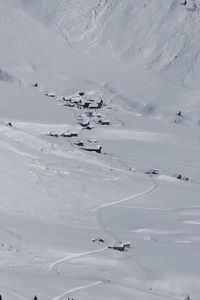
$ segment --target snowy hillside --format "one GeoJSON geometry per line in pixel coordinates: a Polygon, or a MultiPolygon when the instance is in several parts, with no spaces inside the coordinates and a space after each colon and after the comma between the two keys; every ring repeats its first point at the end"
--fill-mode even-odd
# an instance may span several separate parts
{"type": "Polygon", "coordinates": [[[200,4],[199,0],[188,0],[186,5],[181,5],[185,1],[163,0],[158,1],[152,0],[128,0],[124,1],[116,0],[70,0],[58,1],[57,6],[55,1],[43,0],[29,1],[23,0],[25,9],[36,18],[67,41],[70,46],[80,49],[98,51],[99,48],[103,47],[114,53],[132,60],[138,65],[147,65],[150,67],[172,70],[177,73],[185,86],[198,86],[199,75],[199,14],[200,4]]]}
{"type": "Polygon", "coordinates": [[[199,300],[200,294],[200,204],[199,200],[200,188],[200,138],[199,39],[200,29],[199,24],[200,4],[198,0],[179,1],[174,0],[0,0],[0,141],[1,147],[0,156],[1,164],[0,185],[1,189],[0,224],[0,294],[4,300],[31,299],[36,295],[40,300],[101,300],[123,300],[185,300],[188,294],[192,300],[199,300]]]}

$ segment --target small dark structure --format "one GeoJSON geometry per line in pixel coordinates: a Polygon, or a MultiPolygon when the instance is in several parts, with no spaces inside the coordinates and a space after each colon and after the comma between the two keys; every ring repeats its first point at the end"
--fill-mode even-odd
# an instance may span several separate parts
{"type": "Polygon", "coordinates": [[[38,83],[34,83],[33,86],[34,87],[38,87],[38,83]]]}
{"type": "Polygon", "coordinates": [[[100,238],[98,241],[101,243],[104,243],[104,240],[100,238]]]}
{"type": "Polygon", "coordinates": [[[187,0],[183,1],[185,2],[180,3],[180,5],[187,5],[187,0]]]}
{"type": "Polygon", "coordinates": [[[72,103],[77,104],[78,104],[80,100],[77,98],[73,99],[72,98],[72,103]]]}
{"type": "Polygon", "coordinates": [[[80,146],[84,146],[84,145],[83,141],[79,141],[78,143],[75,143],[75,145],[80,146]]]}
{"type": "Polygon", "coordinates": [[[77,137],[78,135],[78,133],[76,132],[71,132],[71,137],[77,137]]]}
{"type": "Polygon", "coordinates": [[[63,133],[59,136],[66,137],[71,137],[71,132],[66,132],[64,133],[63,133]]]}
{"type": "Polygon", "coordinates": [[[189,181],[189,177],[183,177],[182,179],[185,181],[189,181]]]}
{"type": "Polygon", "coordinates": [[[81,125],[82,127],[86,127],[90,124],[90,120],[88,119],[84,119],[86,120],[82,120],[81,125]]]}
{"type": "Polygon", "coordinates": [[[84,96],[86,94],[83,92],[79,92],[79,96],[84,96]]]}
{"type": "Polygon", "coordinates": [[[121,251],[125,251],[125,246],[124,245],[122,246],[108,246],[109,249],[112,249],[117,250],[123,252],[121,251]]]}
{"type": "Polygon", "coordinates": [[[125,248],[131,248],[131,246],[130,242],[126,242],[124,245],[125,248]]]}
{"type": "Polygon", "coordinates": [[[93,129],[94,127],[94,126],[89,124],[86,128],[89,130],[93,129]]]}
{"type": "Polygon", "coordinates": [[[83,106],[83,108],[88,108],[90,103],[91,102],[85,102],[83,106]]]}
{"type": "Polygon", "coordinates": [[[110,121],[108,120],[102,120],[100,121],[101,125],[110,125],[110,121]]]}
{"type": "Polygon", "coordinates": [[[59,135],[56,133],[54,133],[50,132],[49,134],[50,136],[58,138],[59,135]]]}
{"type": "Polygon", "coordinates": [[[7,122],[7,126],[12,127],[12,123],[10,121],[8,124],[7,122]]]}
{"type": "Polygon", "coordinates": [[[102,99],[101,98],[100,102],[96,103],[98,104],[98,108],[102,108],[103,104],[104,104],[102,99]]]}
{"type": "Polygon", "coordinates": [[[131,248],[130,242],[125,242],[127,243],[123,243],[118,245],[110,246],[107,247],[110,249],[112,249],[120,251],[124,251],[128,248],[131,248]]]}
{"type": "Polygon", "coordinates": [[[91,152],[101,153],[102,151],[102,146],[98,146],[94,147],[90,147],[82,148],[85,150],[91,152]]]}
{"type": "Polygon", "coordinates": [[[72,99],[68,97],[65,97],[64,95],[63,100],[66,101],[72,101],[72,99]]]}
{"type": "Polygon", "coordinates": [[[77,104],[77,107],[81,108],[84,107],[84,102],[81,100],[79,100],[77,104]]]}
{"type": "Polygon", "coordinates": [[[176,178],[180,180],[189,181],[189,177],[181,176],[183,175],[179,174],[175,176],[176,178]]]}
{"type": "Polygon", "coordinates": [[[34,296],[33,300],[37,300],[38,299],[37,296],[34,296]]]}
{"type": "Polygon", "coordinates": [[[92,242],[97,242],[97,241],[101,243],[102,243],[106,242],[101,238],[95,238],[97,239],[93,239],[92,242]]]}
{"type": "Polygon", "coordinates": [[[150,174],[151,176],[151,174],[155,175],[159,175],[160,173],[158,169],[151,169],[148,171],[144,173],[146,174],[150,174]]]}
{"type": "Polygon", "coordinates": [[[55,93],[45,93],[46,96],[53,98],[56,96],[55,93]]]}
{"type": "Polygon", "coordinates": [[[182,112],[180,110],[177,114],[176,112],[177,116],[183,117],[182,112]]]}

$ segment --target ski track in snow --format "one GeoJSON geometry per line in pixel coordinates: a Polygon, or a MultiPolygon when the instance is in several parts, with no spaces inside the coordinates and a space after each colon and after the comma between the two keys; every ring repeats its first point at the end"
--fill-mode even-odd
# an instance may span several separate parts
{"type": "Polygon", "coordinates": [[[60,274],[59,270],[59,266],[60,268],[62,264],[63,265],[66,262],[72,259],[78,258],[90,255],[104,251],[108,248],[106,247],[98,250],[89,251],[75,254],[74,254],[66,257],[62,259],[57,260],[50,264],[49,269],[50,271],[55,272],[56,272],[57,275],[60,274]]]}
{"type": "MultiPolygon", "coordinates": [[[[116,204],[123,203],[128,201],[137,199],[147,195],[151,193],[156,189],[157,189],[158,185],[152,177],[153,176],[150,176],[151,180],[152,180],[153,184],[151,187],[144,191],[137,194],[126,197],[119,200],[104,204],[91,211],[97,212],[96,213],[96,217],[98,226],[100,227],[102,231],[112,238],[113,238],[115,242],[120,243],[120,241],[118,237],[113,232],[109,231],[106,227],[106,225],[103,220],[102,211],[104,208],[116,205],[116,204]]],[[[80,258],[86,256],[91,255],[102,252],[109,248],[106,247],[98,250],[84,252],[68,256],[64,258],[57,260],[50,264],[49,269],[50,271],[54,272],[58,275],[60,275],[59,268],[68,261],[72,259],[80,258]]],[[[90,288],[97,285],[103,284],[103,281],[96,281],[96,282],[84,286],[80,286],[69,290],[56,297],[52,298],[52,300],[57,300],[61,299],[65,296],[73,292],[79,291],[81,290],[90,288]]],[[[133,288],[139,291],[142,291],[138,288],[133,288]]],[[[144,293],[147,293],[147,291],[143,290],[144,293]]]]}
{"type": "Polygon", "coordinates": [[[98,281],[94,282],[94,283],[83,286],[80,286],[76,288],[72,289],[69,290],[60,295],[53,298],[50,300],[58,300],[62,299],[65,296],[71,293],[82,290],[86,289],[99,285],[103,283],[102,281],[98,281]]]}
{"type": "Polygon", "coordinates": [[[104,223],[102,214],[102,210],[108,207],[116,205],[120,203],[124,203],[128,201],[137,199],[147,195],[154,191],[156,188],[157,190],[158,185],[152,177],[153,176],[150,176],[151,180],[152,180],[153,184],[150,188],[145,191],[141,192],[137,194],[133,195],[123,198],[120,200],[115,201],[101,205],[93,210],[95,213],[96,211],[96,216],[97,222],[102,231],[112,238],[116,243],[121,243],[120,239],[113,233],[106,228],[106,224],[104,223]]]}

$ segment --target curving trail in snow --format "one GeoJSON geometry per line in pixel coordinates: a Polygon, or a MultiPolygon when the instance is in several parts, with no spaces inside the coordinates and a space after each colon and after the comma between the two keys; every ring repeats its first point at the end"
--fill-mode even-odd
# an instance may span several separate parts
{"type": "Polygon", "coordinates": [[[97,250],[90,251],[79,253],[65,257],[65,258],[57,260],[50,264],[49,269],[50,271],[55,272],[58,274],[60,274],[59,271],[59,267],[67,261],[72,260],[70,259],[78,258],[86,256],[95,254],[103,251],[107,249],[107,247],[97,250]]]}
{"type": "Polygon", "coordinates": [[[90,288],[94,286],[95,286],[99,285],[103,283],[102,281],[98,281],[94,282],[94,283],[83,286],[80,286],[76,288],[72,289],[69,290],[65,292],[60,295],[53,298],[50,300],[60,300],[65,296],[73,292],[74,292],[90,288]]]}
{"type": "MultiPolygon", "coordinates": [[[[104,204],[100,206],[95,209],[92,210],[96,213],[96,217],[98,225],[102,230],[104,232],[109,236],[116,242],[120,243],[119,239],[114,233],[110,231],[106,228],[106,224],[104,223],[102,214],[102,210],[107,207],[113,206],[117,204],[132,200],[137,199],[146,195],[147,195],[155,190],[158,186],[158,185],[150,175],[151,181],[152,179],[153,184],[151,187],[144,191],[134,195],[129,196],[119,200],[104,204]]],[[[60,275],[60,274],[59,270],[61,266],[72,259],[82,257],[99,253],[104,251],[108,248],[106,247],[101,249],[92,251],[88,251],[71,255],[53,262],[49,265],[49,270],[52,272],[56,273],[56,275],[60,275]]],[[[80,286],[73,289],[68,290],[57,296],[51,299],[52,300],[60,300],[65,296],[73,292],[79,291],[81,290],[90,288],[94,286],[99,285],[103,283],[103,281],[97,281],[95,282],[84,286],[80,286]]]]}
{"type": "Polygon", "coordinates": [[[124,203],[128,201],[137,199],[147,195],[151,193],[156,189],[157,189],[158,185],[152,177],[153,176],[150,176],[151,180],[152,180],[153,184],[151,187],[144,191],[137,194],[126,197],[116,201],[112,201],[112,202],[101,205],[93,210],[95,213],[96,211],[96,217],[98,225],[104,233],[105,233],[109,236],[117,243],[121,243],[120,239],[117,237],[118,236],[106,228],[106,225],[103,220],[102,211],[103,209],[108,207],[113,206],[120,203],[124,203]]]}
{"type": "MultiPolygon", "coordinates": [[[[105,251],[108,248],[106,247],[98,250],[90,251],[79,253],[65,257],[65,258],[57,260],[50,264],[49,269],[51,271],[55,273],[57,274],[55,275],[60,275],[59,269],[63,264],[72,259],[86,256],[91,255],[105,251]]],[[[61,294],[51,299],[52,300],[59,300],[63,298],[65,296],[73,292],[74,292],[90,288],[94,286],[99,285],[103,283],[103,281],[97,281],[90,284],[82,286],[77,287],[64,292],[61,294]]]]}

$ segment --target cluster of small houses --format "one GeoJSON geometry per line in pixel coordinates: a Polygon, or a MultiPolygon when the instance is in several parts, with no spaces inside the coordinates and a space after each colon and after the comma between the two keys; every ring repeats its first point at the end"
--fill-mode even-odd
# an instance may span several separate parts
{"type": "MultiPolygon", "coordinates": [[[[94,124],[106,125],[110,125],[110,121],[108,119],[104,119],[103,116],[101,109],[106,105],[102,99],[98,101],[92,100],[94,99],[89,99],[86,97],[84,92],[79,92],[77,96],[71,97],[61,97],[64,102],[65,102],[64,106],[71,107],[84,110],[84,114],[80,115],[78,121],[82,128],[85,129],[90,130],[94,128],[94,124]],[[92,124],[91,122],[92,119],[92,124]]],[[[83,147],[81,149],[92,152],[101,153],[102,151],[102,146],[97,144],[96,145],[97,141],[89,141],[89,143],[84,143],[83,141],[79,141],[74,143],[74,145],[81,147],[83,147]]],[[[61,134],[50,132],[49,135],[56,138],[61,137],[69,138],[74,137],[78,137],[78,133],[76,132],[66,131],[68,132],[61,133],[61,134]]],[[[51,98],[57,97],[55,93],[46,93],[45,95],[51,98]]]]}
{"type": "MultiPolygon", "coordinates": [[[[91,130],[95,126],[90,122],[93,118],[98,120],[96,123],[103,125],[110,125],[110,120],[102,118],[102,114],[101,109],[106,105],[101,98],[100,102],[92,99],[87,99],[84,92],[79,92],[77,96],[73,97],[62,97],[62,99],[65,103],[64,106],[72,108],[82,109],[84,112],[79,118],[79,123],[83,129],[91,130]]],[[[73,143],[77,146],[81,147],[81,149],[88,151],[100,153],[102,152],[102,146],[97,144],[97,140],[93,139],[88,140],[89,144],[90,145],[86,145],[83,141],[80,141],[73,143]]],[[[120,243],[117,245],[108,246],[108,248],[113,250],[124,251],[131,247],[130,241],[125,243],[120,243]]],[[[57,137],[66,137],[64,138],[78,137],[78,133],[73,131],[69,131],[59,134],[50,132],[50,136],[57,137]]],[[[151,175],[159,175],[160,173],[158,169],[151,169],[144,173],[151,175]]],[[[182,112],[180,110],[177,114],[176,112],[177,118],[174,123],[179,123],[183,117],[182,112]]],[[[180,180],[189,181],[189,177],[185,177],[180,174],[178,174],[173,176],[180,180]]],[[[92,242],[97,242],[102,243],[106,242],[101,238],[97,238],[92,240],[92,242]]],[[[57,97],[55,93],[46,93],[45,95],[51,98],[57,97]]],[[[36,87],[39,85],[35,84],[34,86],[36,87]]]]}

